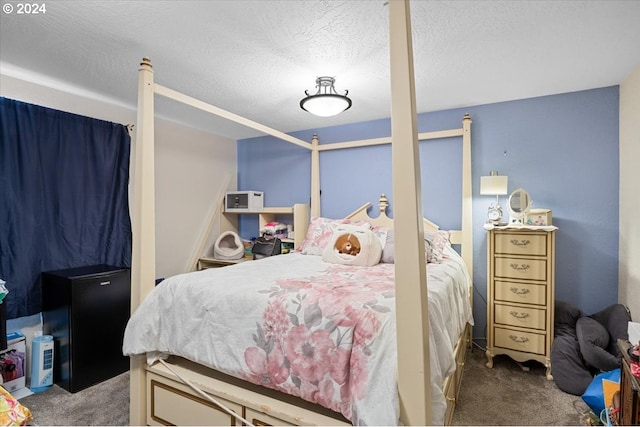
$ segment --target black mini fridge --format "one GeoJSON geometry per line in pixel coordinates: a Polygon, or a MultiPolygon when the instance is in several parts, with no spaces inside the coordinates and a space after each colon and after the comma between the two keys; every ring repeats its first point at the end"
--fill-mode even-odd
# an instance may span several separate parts
{"type": "Polygon", "coordinates": [[[124,331],[130,315],[130,269],[106,265],[89,266],[46,272],[42,273],[43,307],[43,333],[54,337],[54,383],[73,393],[113,377],[129,369],[129,358],[122,355],[122,347],[124,331]]]}

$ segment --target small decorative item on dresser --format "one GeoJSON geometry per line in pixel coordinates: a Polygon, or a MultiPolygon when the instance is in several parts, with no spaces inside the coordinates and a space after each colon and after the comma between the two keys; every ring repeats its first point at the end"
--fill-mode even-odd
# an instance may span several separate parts
{"type": "Polygon", "coordinates": [[[526,216],[526,224],[536,226],[548,226],[552,225],[552,209],[530,209],[526,216]]]}
{"type": "Polygon", "coordinates": [[[528,192],[521,188],[519,188],[512,192],[509,198],[508,204],[509,208],[510,218],[509,222],[513,225],[522,225],[526,223],[526,219],[530,211],[532,201],[528,192]]]}

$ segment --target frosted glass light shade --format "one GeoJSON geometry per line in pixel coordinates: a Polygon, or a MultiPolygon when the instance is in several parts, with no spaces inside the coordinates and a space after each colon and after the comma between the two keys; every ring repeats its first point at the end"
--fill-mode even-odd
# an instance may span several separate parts
{"type": "Polygon", "coordinates": [[[300,101],[300,107],[304,110],[321,117],[328,117],[336,115],[350,108],[352,104],[351,99],[347,97],[348,91],[345,92],[345,95],[339,95],[334,88],[335,78],[325,76],[316,78],[316,86],[317,92],[311,95],[305,90],[306,97],[300,101]]]}
{"type": "Polygon", "coordinates": [[[350,107],[350,103],[346,97],[339,95],[322,94],[318,95],[314,95],[305,99],[301,103],[301,107],[305,110],[317,116],[328,117],[336,115],[344,111],[350,107]]]}

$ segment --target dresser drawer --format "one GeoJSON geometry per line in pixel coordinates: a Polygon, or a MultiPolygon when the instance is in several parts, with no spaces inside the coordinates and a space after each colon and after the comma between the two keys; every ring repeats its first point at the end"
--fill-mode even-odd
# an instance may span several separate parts
{"type": "Polygon", "coordinates": [[[495,276],[505,278],[546,281],[546,268],[547,264],[545,259],[531,259],[505,258],[494,257],[495,267],[495,276]]]}
{"type": "Polygon", "coordinates": [[[522,255],[547,256],[547,234],[521,233],[498,233],[495,237],[495,254],[522,255]]]}
{"type": "Polygon", "coordinates": [[[495,280],[494,284],[495,296],[495,300],[500,301],[522,303],[529,304],[542,305],[546,305],[546,297],[547,287],[544,285],[528,283],[519,283],[495,280]]]}
{"type": "Polygon", "coordinates": [[[536,354],[545,355],[545,351],[546,335],[528,332],[517,331],[505,328],[495,327],[494,330],[494,338],[495,346],[516,351],[536,354]]]}
{"type": "Polygon", "coordinates": [[[546,328],[546,310],[542,309],[518,307],[509,305],[495,304],[494,310],[495,316],[494,320],[496,324],[500,324],[541,330],[544,331],[546,328]]]}

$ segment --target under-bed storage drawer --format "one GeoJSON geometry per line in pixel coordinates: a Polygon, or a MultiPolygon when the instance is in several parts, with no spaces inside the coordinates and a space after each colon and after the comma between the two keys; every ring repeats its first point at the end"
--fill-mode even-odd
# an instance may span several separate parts
{"type": "MultiPolygon", "coordinates": [[[[149,403],[147,424],[152,425],[216,425],[221,426],[226,425],[230,426],[241,425],[234,417],[226,412],[219,406],[197,395],[188,387],[178,383],[171,382],[152,373],[148,373],[147,390],[149,403]]],[[[216,397],[218,401],[241,416],[243,407],[232,402],[216,397]]]]}
{"type": "Polygon", "coordinates": [[[254,410],[250,408],[246,408],[246,413],[244,418],[248,421],[255,426],[291,426],[294,424],[291,424],[278,418],[273,417],[269,415],[254,410]]]}
{"type": "Polygon", "coordinates": [[[306,426],[351,425],[343,416],[327,409],[304,401],[293,396],[286,395],[229,376],[181,358],[171,357],[166,364],[156,363],[146,368],[147,410],[147,425],[242,425],[242,422],[225,412],[217,405],[202,397],[176,377],[179,374],[225,406],[249,421],[255,420],[254,425],[302,425],[306,426]]]}
{"type": "Polygon", "coordinates": [[[545,355],[546,335],[529,332],[520,331],[496,327],[494,328],[495,346],[520,352],[545,355]]]}

